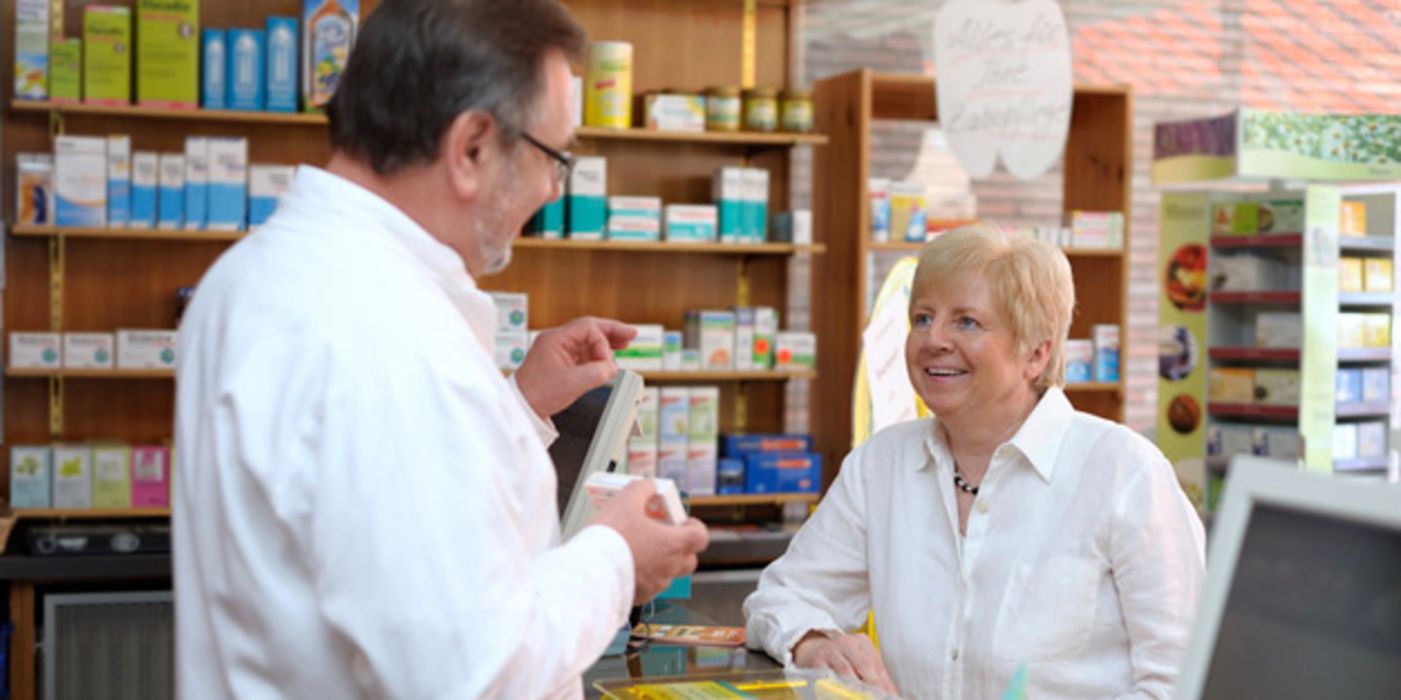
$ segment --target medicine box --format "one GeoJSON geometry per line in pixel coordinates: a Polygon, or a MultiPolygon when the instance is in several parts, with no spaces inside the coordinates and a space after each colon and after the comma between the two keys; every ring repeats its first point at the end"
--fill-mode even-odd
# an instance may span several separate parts
{"type": "Polygon", "coordinates": [[[571,171],[567,197],[568,237],[586,240],[602,240],[606,223],[607,161],[601,157],[579,157],[571,171]]]}
{"type": "Polygon", "coordinates": [[[755,307],[755,320],[754,343],[752,349],[752,368],[760,370],[767,370],[773,367],[774,361],[775,346],[779,323],[778,310],[772,307],[755,307]]]}
{"type": "Polygon", "coordinates": [[[744,493],[745,484],[744,479],[744,460],[731,457],[722,457],[717,460],[716,479],[716,495],[731,495],[744,493]]]}
{"type": "Polygon", "coordinates": [[[1226,423],[1212,423],[1207,430],[1207,456],[1226,458],[1239,454],[1252,454],[1253,429],[1250,425],[1226,423]]]}
{"type": "Polygon", "coordinates": [[[83,102],[109,106],[125,106],[131,104],[131,71],[132,27],[129,7],[118,5],[86,5],[83,9],[83,102]]]}
{"type": "Polygon", "coordinates": [[[96,508],[108,508],[119,509],[131,507],[131,451],[129,446],[123,444],[107,443],[99,443],[92,446],[93,477],[92,482],[92,505],[96,508]]]}
{"type": "Polygon", "coordinates": [[[497,332],[525,332],[528,328],[528,294],[522,293],[496,292],[489,292],[496,308],[497,332]]]}
{"type": "Polygon", "coordinates": [[[1364,262],[1364,292],[1392,292],[1394,287],[1394,268],[1392,260],[1384,258],[1367,258],[1364,262]]]}
{"type": "Polygon", "coordinates": [[[1302,456],[1300,432],[1296,428],[1280,427],[1257,426],[1251,429],[1252,441],[1252,454],[1269,458],[1288,461],[1297,460],[1302,456]]]}
{"type": "Polygon", "coordinates": [[[159,155],[153,152],[135,152],[132,157],[132,173],[130,225],[134,228],[154,229],[157,224],[157,194],[159,182],[159,155]]]}
{"type": "Polygon", "coordinates": [[[62,104],[77,103],[82,99],[82,40],[78,38],[54,38],[50,43],[49,93],[51,101],[62,104]]]}
{"type": "Polygon", "coordinates": [[[83,509],[92,507],[92,451],[88,445],[78,444],[54,444],[53,449],[53,467],[52,504],[54,508],[63,509],[75,508],[83,509]]]}
{"type": "Polygon", "coordinates": [[[48,0],[17,0],[15,7],[15,79],[13,94],[16,99],[31,100],[48,100],[50,17],[48,0]]]}
{"type": "Polygon", "coordinates": [[[642,371],[653,371],[663,369],[664,328],[659,324],[635,324],[631,327],[637,330],[637,335],[632,339],[627,347],[614,352],[616,364],[621,368],[642,371]]]}
{"type": "Polygon", "coordinates": [[[1084,383],[1093,381],[1094,357],[1094,344],[1092,339],[1067,339],[1064,347],[1065,357],[1065,383],[1084,383]]]}
{"type": "Polygon", "coordinates": [[[107,138],[107,225],[113,228],[124,228],[128,226],[131,216],[131,144],[130,137],[126,135],[112,135],[107,138]]]}
{"type": "Polygon", "coordinates": [[[8,366],[14,369],[58,369],[61,365],[61,337],[59,333],[10,332],[9,343],[8,366]]]}
{"type": "Polygon", "coordinates": [[[63,367],[71,369],[101,369],[115,367],[115,342],[114,335],[110,333],[63,333],[63,367]]]}
{"type": "Polygon", "coordinates": [[[665,478],[671,478],[679,484],[684,484],[687,470],[689,422],[689,389],[685,387],[668,387],[660,387],[658,417],[658,475],[665,478]]]}
{"type": "Polygon", "coordinates": [[[206,28],[202,32],[201,53],[202,57],[201,104],[205,109],[216,110],[227,110],[228,82],[228,38],[226,29],[206,28]]]}
{"type": "Polygon", "coordinates": [[[740,371],[746,371],[754,369],[753,347],[756,321],[756,309],[752,307],[740,307],[735,309],[736,322],[735,331],[734,368],[740,371]]]}
{"type": "Polygon", "coordinates": [[[1357,424],[1357,457],[1362,458],[1372,458],[1384,456],[1387,450],[1387,425],[1385,421],[1375,420],[1371,421],[1362,421],[1357,424]]]}
{"type": "Polygon", "coordinates": [[[1364,264],[1362,258],[1350,257],[1340,257],[1338,263],[1338,288],[1340,293],[1355,293],[1364,291],[1364,264]]]}
{"type": "Polygon", "coordinates": [[[1367,236],[1367,207],[1366,202],[1346,200],[1341,205],[1339,228],[1339,236],[1367,236]]]}
{"type": "Polygon", "coordinates": [[[821,456],[808,452],[756,452],[745,455],[745,489],[747,493],[801,493],[819,491],[821,484],[821,456]]]}
{"type": "Polygon", "coordinates": [[[249,184],[248,214],[250,227],[264,224],[275,212],[282,196],[290,190],[296,173],[296,166],[282,165],[250,165],[248,170],[249,184]]]}
{"type": "Polygon", "coordinates": [[[700,351],[701,370],[728,370],[734,367],[733,355],[735,339],[735,316],[732,311],[705,310],[701,311],[688,311],[685,316],[685,347],[700,351]]]}
{"type": "Polygon", "coordinates": [[[185,168],[183,228],[187,230],[203,230],[206,226],[208,219],[210,180],[210,149],[208,137],[186,137],[185,148],[185,168]]]}
{"type": "Polygon", "coordinates": [[[909,242],[924,242],[927,236],[926,227],[927,193],[923,183],[907,182],[896,182],[891,184],[890,195],[891,216],[890,221],[891,235],[897,239],[909,242]]]}
{"type": "Polygon", "coordinates": [[[1339,423],[1334,426],[1332,437],[1332,455],[1335,460],[1351,460],[1358,458],[1358,436],[1357,423],[1339,423]]]}
{"type": "Polygon", "coordinates": [[[1337,370],[1335,377],[1335,404],[1347,404],[1358,403],[1362,401],[1362,391],[1363,369],[1342,367],[1337,370]]]}
{"type": "Polygon", "coordinates": [[[691,205],[671,204],[664,207],[664,232],[666,241],[695,242],[705,242],[716,241],[717,235],[718,209],[713,205],[691,205]]]}
{"type": "Polygon", "coordinates": [[[608,198],[607,237],[611,240],[640,240],[653,241],[661,239],[661,199],[656,197],[629,197],[615,196],[608,198]]]}
{"type": "Polygon", "coordinates": [[[754,452],[773,452],[777,451],[796,452],[809,452],[812,447],[811,436],[802,434],[726,434],[721,437],[722,454],[728,457],[742,456],[754,452]]]}
{"type": "Polygon", "coordinates": [[[769,188],[770,176],[768,170],[760,168],[749,168],[744,170],[745,211],[744,209],[745,224],[741,241],[751,243],[764,243],[767,238],[769,188]]]}
{"type": "Polygon", "coordinates": [[[167,108],[195,108],[198,104],[200,87],[199,62],[201,45],[200,0],[136,0],[136,53],[135,62],[137,101],[143,106],[167,108]]]}
{"type": "Polygon", "coordinates": [[[13,445],[10,450],[10,506],[14,508],[51,508],[52,453],[49,445],[13,445]]]}
{"type": "Polygon", "coordinates": [[[1208,378],[1210,402],[1235,403],[1249,404],[1255,402],[1255,370],[1251,368],[1229,367],[1212,367],[1209,372],[1208,378]]]}
{"type": "Polygon", "coordinates": [[[1349,312],[1338,313],[1338,331],[1337,348],[1342,349],[1360,349],[1365,347],[1365,323],[1364,314],[1349,312]]]}
{"type": "Polygon", "coordinates": [[[1372,367],[1361,369],[1361,400],[1366,403],[1375,403],[1388,402],[1390,398],[1390,387],[1391,377],[1389,367],[1372,367]]]}
{"type": "Polygon", "coordinates": [[[628,438],[628,469],[626,473],[643,476],[656,476],[659,440],[658,431],[660,404],[660,389],[656,387],[647,387],[642,390],[637,412],[637,432],[628,438]]]}
{"type": "Polygon", "coordinates": [[[1254,291],[1281,288],[1286,286],[1283,279],[1284,275],[1282,264],[1270,258],[1258,255],[1223,255],[1213,256],[1212,289],[1218,291],[1254,291]]]}
{"type": "Polygon", "coordinates": [[[775,343],[775,369],[782,371],[812,371],[816,369],[816,335],[810,332],[789,331],[777,333],[775,343]]]}
{"type": "Polygon", "coordinates": [[[132,446],[131,505],[136,508],[152,508],[167,507],[169,503],[170,450],[160,445],[132,446]]]}
{"type": "Polygon", "coordinates": [[[334,93],[348,60],[358,34],[361,0],[302,0],[302,39],[301,68],[302,88],[306,111],[321,110],[334,93]]]}
{"type": "Polygon", "coordinates": [[[520,367],[528,351],[529,339],[528,333],[524,331],[498,331],[495,338],[495,357],[498,368],[508,371],[514,371],[520,367]]]}
{"type": "Polygon", "coordinates": [[[1094,381],[1114,383],[1119,382],[1120,372],[1120,327],[1116,324],[1097,324],[1092,327],[1092,339],[1094,347],[1094,381]]]}
{"type": "Polygon", "coordinates": [[[675,330],[664,330],[663,337],[662,362],[664,371],[678,371],[682,370],[683,338],[683,332],[675,330]]]}
{"type": "Polygon", "coordinates": [[[228,89],[227,106],[233,110],[264,110],[266,97],[264,90],[266,77],[265,60],[265,35],[262,29],[228,29],[227,36],[229,55],[227,85],[228,89]]]}
{"type": "Polygon", "coordinates": [[[209,143],[210,175],[209,182],[208,229],[213,230],[228,231],[245,230],[247,226],[248,170],[248,143],[246,138],[210,138],[209,143]]]}
{"type": "Polygon", "coordinates": [[[53,225],[55,201],[53,185],[54,175],[54,162],[52,153],[19,153],[16,157],[17,189],[17,224],[53,225]]]}
{"type": "Polygon", "coordinates": [[[1296,369],[1256,368],[1254,372],[1255,378],[1255,402],[1262,405],[1279,406],[1298,406],[1300,402],[1300,373],[1296,369]]]}
{"type": "Polygon", "coordinates": [[[157,227],[161,229],[180,229],[183,224],[185,198],[184,193],[184,180],[186,169],[184,153],[160,153],[158,173],[159,178],[157,202],[158,206],[158,218],[157,227]]]}
{"type": "Polygon", "coordinates": [[[121,369],[173,369],[175,365],[177,332],[173,330],[141,330],[123,329],[116,332],[116,357],[117,367],[121,369]]]}
{"type": "Polygon", "coordinates": [[[747,194],[745,169],[737,167],[721,167],[716,170],[712,186],[713,199],[717,209],[717,225],[718,241],[725,243],[736,243],[744,241],[746,237],[749,206],[747,194]]]}
{"type": "Polygon", "coordinates": [[[1303,336],[1303,324],[1301,314],[1297,312],[1275,311],[1261,311],[1255,315],[1255,346],[1261,348],[1296,349],[1301,347],[1303,336]]]}
{"type": "Polygon", "coordinates": [[[654,93],[644,97],[644,123],[647,129],[699,133],[705,131],[705,98],[699,95],[654,93]]]}
{"type": "Polygon", "coordinates": [[[553,201],[546,204],[532,217],[527,227],[529,233],[544,239],[555,240],[564,238],[565,196],[563,193],[553,201]]]}
{"type": "Polygon", "coordinates": [[[891,205],[890,198],[891,180],[883,178],[870,178],[868,182],[868,205],[870,209],[871,235],[872,240],[878,242],[885,242],[890,240],[891,205]]]}
{"type": "Polygon", "coordinates": [[[107,138],[99,137],[60,136],[55,139],[55,170],[56,224],[61,227],[105,227],[107,222],[107,138]]]}
{"type": "Polygon", "coordinates": [[[298,55],[299,32],[297,17],[269,16],[266,21],[266,81],[265,104],[267,110],[275,112],[296,112],[299,98],[298,81],[299,66],[298,55]]]}
{"type": "Polygon", "coordinates": [[[1368,313],[1363,315],[1363,347],[1370,348],[1386,348],[1390,347],[1391,318],[1390,313],[1368,313]]]}

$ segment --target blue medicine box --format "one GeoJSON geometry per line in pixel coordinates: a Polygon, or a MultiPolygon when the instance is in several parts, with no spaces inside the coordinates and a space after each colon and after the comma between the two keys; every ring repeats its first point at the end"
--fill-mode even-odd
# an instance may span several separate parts
{"type": "Polygon", "coordinates": [[[811,437],[807,435],[797,434],[722,434],[721,455],[728,457],[737,457],[742,458],[749,453],[760,452],[785,451],[810,452],[812,448],[811,437]]]}
{"type": "Polygon", "coordinates": [[[815,493],[821,489],[821,456],[810,452],[751,452],[745,459],[745,488],[747,493],[815,493]]]}

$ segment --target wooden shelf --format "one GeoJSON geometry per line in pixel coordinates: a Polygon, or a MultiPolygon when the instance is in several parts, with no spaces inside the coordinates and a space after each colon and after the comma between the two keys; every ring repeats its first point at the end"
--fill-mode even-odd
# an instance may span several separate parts
{"type": "Polygon", "coordinates": [[[1390,307],[1394,305],[1396,296],[1389,292],[1347,292],[1338,294],[1339,305],[1345,307],[1390,307]]]}
{"type": "Polygon", "coordinates": [[[1365,403],[1361,402],[1336,404],[1335,409],[1335,417],[1340,418],[1387,418],[1390,414],[1388,402],[1379,402],[1365,403]]]}
{"type": "Polygon", "coordinates": [[[1302,295],[1300,291],[1235,291],[1211,292],[1210,299],[1212,303],[1223,304],[1285,304],[1296,305],[1301,303],[1302,295]]]}
{"type": "Polygon", "coordinates": [[[1211,247],[1221,249],[1299,249],[1302,245],[1303,237],[1301,233],[1290,233],[1288,234],[1276,234],[1249,236],[1213,236],[1210,240],[1211,247]]]}
{"type": "Polygon", "coordinates": [[[110,106],[104,105],[59,103],[44,101],[12,100],[11,109],[15,112],[51,112],[63,115],[83,115],[165,119],[174,120],[285,125],[305,125],[312,126],[325,125],[329,122],[324,114],[312,113],[290,113],[254,111],[156,108],[135,106],[110,106]]]}
{"type": "Polygon", "coordinates": [[[58,237],[125,240],[198,241],[203,242],[226,242],[235,241],[247,236],[249,232],[239,231],[195,231],[134,228],[129,229],[107,228],[66,227],[18,225],[10,228],[11,235],[22,237],[38,237],[45,238],[58,237]]]}
{"type": "Polygon", "coordinates": [[[166,518],[171,516],[171,508],[102,508],[80,509],[14,509],[11,514],[20,519],[124,519],[147,518],[166,518]]]}
{"type": "Polygon", "coordinates": [[[522,237],[515,240],[512,246],[516,249],[526,250],[533,249],[583,251],[642,252],[714,255],[791,255],[797,253],[822,254],[827,249],[823,244],[802,245],[783,243],[732,244],[728,243],[684,243],[657,241],[599,241],[522,237]]]}
{"type": "Polygon", "coordinates": [[[1365,236],[1361,237],[1339,236],[1339,245],[1341,253],[1390,253],[1396,249],[1395,238],[1390,236],[1365,236]]]}
{"type": "Polygon", "coordinates": [[[1364,457],[1349,459],[1334,460],[1334,470],[1341,472],[1370,471],[1380,471],[1388,469],[1388,461],[1386,456],[1377,456],[1375,457],[1364,457]]]}
{"type": "Polygon", "coordinates": [[[743,494],[693,497],[689,499],[689,504],[693,507],[735,506],[752,505],[780,504],[793,502],[814,503],[820,499],[820,493],[772,493],[770,494],[743,494]]]}
{"type": "Polygon", "coordinates": [[[1064,391],[1068,393],[1085,392],[1085,393],[1096,392],[1118,392],[1121,386],[1116,382],[1082,382],[1080,383],[1067,383],[1064,387],[1064,391]]]}
{"type": "Polygon", "coordinates": [[[796,379],[816,379],[816,371],[793,371],[750,370],[746,371],[639,371],[646,382],[666,383],[679,382],[732,382],[755,381],[786,381],[796,379]]]}
{"type": "Polygon", "coordinates": [[[1337,350],[1338,362],[1389,362],[1391,358],[1391,350],[1387,348],[1350,348],[1337,350]]]}
{"type": "Polygon", "coordinates": [[[1248,346],[1218,346],[1209,349],[1208,354],[1211,359],[1218,360],[1227,360],[1269,362],[1287,362],[1298,363],[1302,352],[1296,348],[1260,348],[1248,346]]]}
{"type": "Polygon", "coordinates": [[[1240,404],[1213,402],[1208,402],[1208,413],[1218,417],[1226,417],[1276,421],[1287,420],[1296,420],[1298,416],[1298,406],[1267,406],[1251,404],[1240,404]]]}
{"type": "Polygon", "coordinates": [[[790,147],[803,145],[822,146],[828,143],[827,136],[820,134],[803,134],[776,132],[772,133],[754,132],[686,132],[664,131],[634,128],[626,129],[613,129],[593,127],[576,127],[575,136],[581,140],[615,140],[729,145],[761,147],[790,147]]]}
{"type": "Polygon", "coordinates": [[[55,377],[81,379],[166,379],[174,378],[175,374],[173,369],[62,369],[55,370],[42,369],[6,368],[6,376],[14,378],[34,378],[55,377]]]}

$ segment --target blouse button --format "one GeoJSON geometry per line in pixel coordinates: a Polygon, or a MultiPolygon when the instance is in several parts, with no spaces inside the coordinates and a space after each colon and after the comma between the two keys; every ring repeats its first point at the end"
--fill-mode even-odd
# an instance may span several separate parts
{"type": "Polygon", "coordinates": [[[987,501],[981,499],[977,505],[978,512],[981,514],[985,514],[988,512],[989,508],[987,501]]]}

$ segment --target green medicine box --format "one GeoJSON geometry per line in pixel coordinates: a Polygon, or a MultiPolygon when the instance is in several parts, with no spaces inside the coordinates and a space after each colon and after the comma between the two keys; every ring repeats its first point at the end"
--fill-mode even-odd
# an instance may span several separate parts
{"type": "Polygon", "coordinates": [[[197,108],[199,100],[199,86],[200,29],[198,0],[136,0],[137,25],[136,30],[136,90],[138,103],[143,106],[163,108],[197,108]]]}
{"type": "Polygon", "coordinates": [[[128,105],[131,100],[131,21],[129,8],[122,6],[90,5],[84,8],[83,29],[83,42],[86,49],[83,56],[83,102],[106,105],[128,105]]]}
{"type": "Polygon", "coordinates": [[[79,102],[82,97],[82,40],[76,38],[54,39],[50,46],[50,62],[49,91],[50,99],[55,102],[79,102]]]}

